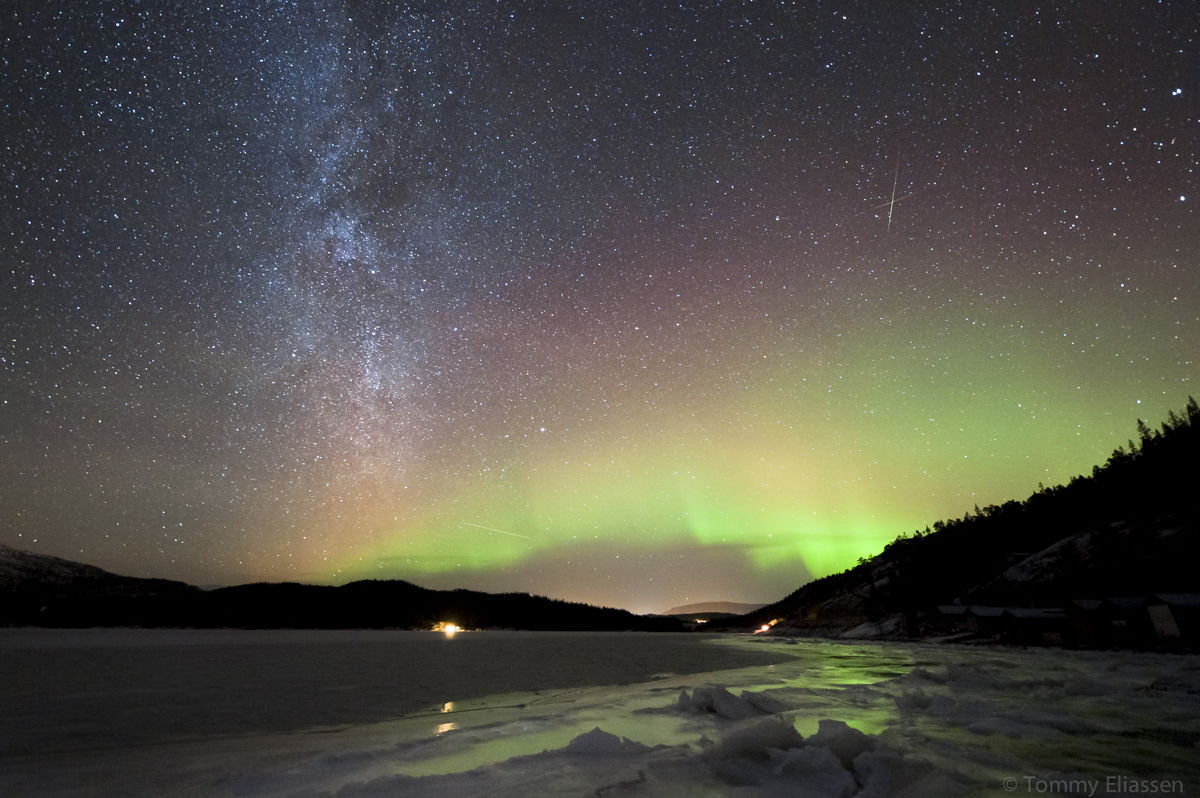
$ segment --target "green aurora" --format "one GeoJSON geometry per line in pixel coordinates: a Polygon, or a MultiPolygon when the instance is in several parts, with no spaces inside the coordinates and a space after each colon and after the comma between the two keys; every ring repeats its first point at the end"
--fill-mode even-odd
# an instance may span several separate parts
{"type": "MultiPolygon", "coordinates": [[[[712,548],[756,578],[752,585],[715,585],[712,590],[747,600],[774,598],[810,579],[839,571],[876,552],[897,536],[990,503],[1026,497],[1041,483],[1054,484],[1089,470],[1133,434],[1136,418],[1159,419],[1186,399],[1186,392],[1147,375],[1177,372],[1188,356],[1180,342],[1137,354],[1123,380],[1111,377],[1111,352],[1090,353],[1059,330],[1081,326],[1079,318],[1040,326],[981,316],[901,326],[882,322],[848,331],[822,331],[837,344],[820,348],[821,360],[762,356],[783,347],[778,330],[757,329],[757,343],[725,355],[743,364],[740,385],[705,393],[686,380],[658,387],[663,398],[634,415],[618,415],[566,433],[532,434],[520,457],[473,475],[405,519],[373,529],[371,542],[336,560],[323,579],[398,577],[444,586],[470,583],[482,574],[512,571],[556,553],[570,564],[570,551],[608,540],[600,589],[573,588],[569,595],[600,602],[623,584],[620,574],[633,561],[647,570],[680,566],[677,550],[712,548]]],[[[523,589],[518,579],[488,584],[523,589]]],[[[1107,327],[1098,319],[1090,327],[1099,338],[1107,327]]],[[[638,599],[634,606],[653,610],[653,599],[638,599]]]]}

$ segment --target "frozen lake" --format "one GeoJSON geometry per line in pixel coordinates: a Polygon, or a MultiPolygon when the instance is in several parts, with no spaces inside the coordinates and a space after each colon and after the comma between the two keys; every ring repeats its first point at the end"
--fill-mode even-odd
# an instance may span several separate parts
{"type": "Polygon", "coordinates": [[[403,795],[407,796],[544,795],[854,796],[1079,795],[1200,794],[1200,657],[1177,655],[1001,649],[626,633],[464,633],[452,639],[426,632],[287,631],[0,630],[0,795],[403,795]]]}
{"type": "Polygon", "coordinates": [[[495,694],[641,682],[668,673],[687,673],[739,667],[784,659],[777,654],[712,647],[693,636],[676,634],[488,632],[461,633],[451,638],[432,632],[353,630],[66,630],[0,629],[0,676],[8,689],[0,722],[0,755],[121,746],[188,737],[253,733],[379,721],[495,694]]]}

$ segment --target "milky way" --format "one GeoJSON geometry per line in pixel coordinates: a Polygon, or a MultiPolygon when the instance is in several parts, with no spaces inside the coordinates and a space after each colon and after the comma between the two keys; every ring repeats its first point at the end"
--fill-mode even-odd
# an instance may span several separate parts
{"type": "Polygon", "coordinates": [[[1195,4],[1186,1],[1039,4],[713,3],[227,3],[202,6],[82,1],[4,11],[1,99],[4,108],[0,324],[0,540],[120,571],[213,583],[403,578],[430,586],[522,590],[649,611],[694,599],[769,600],[875,552],[899,534],[1084,473],[1130,436],[1137,418],[1158,421],[1198,390],[1200,340],[1200,114],[1195,4]]]}

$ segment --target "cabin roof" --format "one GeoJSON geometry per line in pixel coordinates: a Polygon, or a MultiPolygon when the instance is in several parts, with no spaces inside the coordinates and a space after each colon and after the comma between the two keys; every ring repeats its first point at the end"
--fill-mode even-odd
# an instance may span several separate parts
{"type": "Polygon", "coordinates": [[[1004,614],[1016,619],[1031,620],[1048,620],[1061,619],[1065,617],[1065,610],[1058,608],[1007,608],[1004,614]]]}
{"type": "Polygon", "coordinates": [[[1200,593],[1157,593],[1153,595],[1158,599],[1171,606],[1193,608],[1200,607],[1200,593]]]}

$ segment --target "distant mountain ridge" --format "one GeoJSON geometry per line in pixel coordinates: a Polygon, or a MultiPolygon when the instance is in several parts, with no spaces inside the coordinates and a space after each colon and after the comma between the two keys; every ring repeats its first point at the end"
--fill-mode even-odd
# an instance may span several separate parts
{"type": "Polygon", "coordinates": [[[54,584],[67,584],[78,581],[103,579],[114,575],[100,568],[51,556],[38,554],[13,548],[4,544],[0,544],[0,590],[15,590],[34,582],[45,585],[54,584]]]}
{"type": "Polygon", "coordinates": [[[1140,597],[1148,603],[1167,593],[1192,601],[1200,589],[1200,406],[1190,397],[1185,414],[1172,413],[1157,431],[1138,420],[1138,439],[1116,449],[1105,464],[1063,486],[1043,488],[1027,499],[984,508],[893,541],[881,553],[844,572],[810,582],[779,601],[726,624],[741,627],[773,624],[792,633],[837,636],[874,628],[876,636],[917,637],[936,629],[941,607],[963,605],[996,608],[1068,608],[1111,597],[1140,597]]]}
{"type": "Polygon", "coordinates": [[[720,613],[734,615],[742,615],[757,610],[767,605],[763,603],[748,603],[717,601],[683,605],[672,608],[661,614],[666,615],[697,615],[713,613],[720,613]]]}
{"type": "Polygon", "coordinates": [[[599,607],[520,593],[492,594],[466,590],[433,591],[401,580],[366,580],[335,587],[292,583],[262,583],[203,590],[181,582],[120,576],[90,565],[0,545],[0,625],[64,627],[117,626],[220,628],[427,628],[448,622],[464,628],[502,628],[548,630],[615,630],[678,631],[682,626],[672,618],[638,616],[621,609],[599,607]]]}
{"type": "Polygon", "coordinates": [[[0,544],[0,594],[35,591],[46,595],[77,594],[111,594],[148,595],[177,592],[189,592],[197,589],[185,583],[163,579],[122,576],[91,565],[23,550],[0,544]]]}

